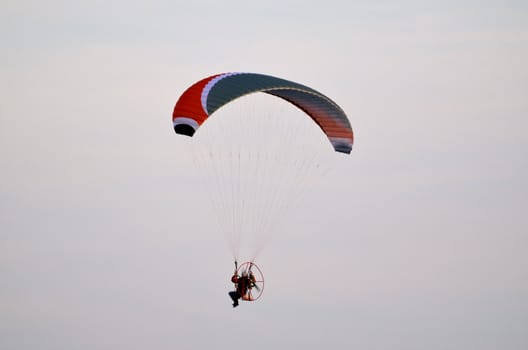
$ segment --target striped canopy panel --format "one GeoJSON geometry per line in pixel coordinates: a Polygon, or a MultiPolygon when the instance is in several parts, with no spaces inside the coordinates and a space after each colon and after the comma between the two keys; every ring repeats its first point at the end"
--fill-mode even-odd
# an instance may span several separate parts
{"type": "Polygon", "coordinates": [[[312,118],[327,136],[335,151],[349,154],[352,150],[353,134],[349,120],[343,110],[329,98],[314,89],[294,82],[267,75],[251,73],[223,73],[203,79],[188,88],[180,97],[175,106],[173,114],[173,124],[175,132],[183,135],[192,136],[202,123],[219,108],[239,97],[256,92],[262,92],[279,97],[291,103],[299,108],[312,118]]]}

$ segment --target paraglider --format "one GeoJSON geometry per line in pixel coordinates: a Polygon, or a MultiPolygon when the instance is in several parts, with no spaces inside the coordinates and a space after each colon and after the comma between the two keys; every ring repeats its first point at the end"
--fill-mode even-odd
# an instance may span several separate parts
{"type": "Polygon", "coordinates": [[[235,270],[233,276],[231,277],[231,281],[234,285],[234,290],[228,293],[233,302],[233,307],[237,307],[239,304],[238,300],[253,301],[259,299],[262,294],[264,287],[264,279],[262,273],[256,264],[252,262],[246,262],[239,267],[237,265],[237,261],[235,261],[235,270]]]}
{"type": "MultiPolygon", "coordinates": [[[[260,270],[254,262],[264,243],[259,243],[249,261],[238,266],[240,238],[247,235],[264,236],[272,231],[273,224],[286,213],[291,201],[298,193],[295,187],[302,184],[305,177],[319,167],[318,158],[303,145],[296,145],[298,127],[289,127],[289,115],[278,116],[269,139],[287,139],[287,144],[262,149],[254,139],[258,136],[267,135],[260,122],[252,133],[244,127],[252,124],[247,115],[227,130],[225,134],[217,134],[202,157],[196,160],[204,168],[210,167],[214,184],[209,183],[211,202],[218,210],[222,229],[229,238],[235,262],[235,271],[231,280],[235,289],[229,293],[235,308],[240,300],[253,301],[259,299],[263,291],[264,280],[260,270]],[[241,136],[245,137],[239,145],[231,145],[232,139],[241,136]]],[[[302,122],[306,124],[306,117],[311,119],[327,139],[335,152],[347,154],[351,152],[354,138],[350,123],[344,111],[331,99],[314,89],[298,83],[264,74],[231,72],[214,75],[197,82],[185,90],[176,103],[172,115],[173,127],[176,134],[197,138],[199,128],[219,109],[244,96],[258,92],[277,97],[298,108],[303,115],[302,122]]],[[[259,122],[271,118],[256,115],[259,122]]],[[[315,153],[330,153],[320,147],[315,153]]]]}

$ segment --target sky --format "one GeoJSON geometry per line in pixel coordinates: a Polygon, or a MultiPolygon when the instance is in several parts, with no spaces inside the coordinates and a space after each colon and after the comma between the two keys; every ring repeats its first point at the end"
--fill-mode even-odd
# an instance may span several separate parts
{"type": "Polygon", "coordinates": [[[528,4],[523,1],[322,1],[147,1],[4,1],[0,2],[0,281],[0,349],[146,349],[204,348],[229,349],[244,343],[254,349],[284,348],[317,349],[329,347],[368,349],[528,349],[528,234],[528,139],[525,134],[528,127],[528,4]],[[203,77],[226,71],[258,72],[286,78],[313,87],[331,97],[346,111],[355,133],[354,149],[349,157],[342,157],[324,179],[313,184],[280,226],[257,260],[267,280],[262,299],[232,309],[228,295],[233,260],[224,235],[218,229],[186,141],[174,134],[170,117],[177,98],[190,85],[203,77]]]}

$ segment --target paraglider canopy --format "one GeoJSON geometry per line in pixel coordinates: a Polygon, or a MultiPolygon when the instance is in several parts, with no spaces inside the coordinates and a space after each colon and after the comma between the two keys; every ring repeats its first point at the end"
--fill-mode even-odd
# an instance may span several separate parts
{"type": "Polygon", "coordinates": [[[348,119],[345,113],[336,103],[326,96],[311,88],[291,81],[267,75],[252,73],[224,73],[211,76],[199,81],[187,89],[178,100],[174,109],[172,118],[175,132],[182,135],[193,136],[196,131],[207,119],[211,115],[222,106],[242,96],[256,92],[261,92],[276,96],[289,102],[301,109],[317,124],[326,135],[336,151],[348,154],[351,152],[353,143],[353,133],[348,119]]]}

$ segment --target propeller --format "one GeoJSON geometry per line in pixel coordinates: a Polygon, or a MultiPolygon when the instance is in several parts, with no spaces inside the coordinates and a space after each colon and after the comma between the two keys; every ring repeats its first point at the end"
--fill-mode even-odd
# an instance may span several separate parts
{"type": "Polygon", "coordinates": [[[237,288],[242,288],[246,297],[244,300],[255,300],[259,298],[262,292],[264,283],[263,278],[259,269],[254,263],[250,262],[244,263],[239,266],[235,260],[235,267],[237,267],[237,272],[239,279],[243,279],[243,281],[239,281],[239,284],[237,288]],[[252,272],[256,269],[255,273],[252,272]]]}

